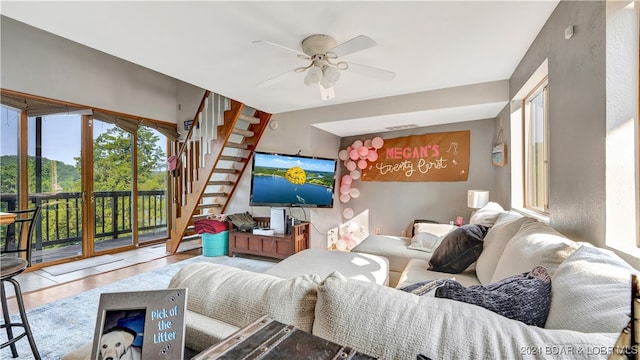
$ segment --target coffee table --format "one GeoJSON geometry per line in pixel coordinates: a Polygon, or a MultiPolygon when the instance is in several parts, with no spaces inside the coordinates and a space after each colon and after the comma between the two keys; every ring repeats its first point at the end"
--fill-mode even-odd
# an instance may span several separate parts
{"type": "Polygon", "coordinates": [[[226,339],[195,356],[190,360],[229,360],[262,359],[267,360],[296,359],[313,360],[336,359],[368,360],[374,358],[356,351],[352,348],[334,343],[298,329],[296,327],[278,322],[268,316],[264,316],[236,332],[226,339]]]}

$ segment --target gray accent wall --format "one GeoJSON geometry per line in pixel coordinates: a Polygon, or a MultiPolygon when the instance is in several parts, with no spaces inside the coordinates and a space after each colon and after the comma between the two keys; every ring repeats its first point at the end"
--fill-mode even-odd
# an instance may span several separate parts
{"type": "MultiPolygon", "coordinates": [[[[362,194],[357,198],[350,200],[347,205],[357,214],[368,209],[370,230],[373,234],[377,228],[383,234],[400,236],[404,229],[409,234],[411,222],[416,219],[429,219],[444,223],[455,220],[457,216],[462,216],[466,224],[469,220],[472,209],[467,208],[467,190],[474,189],[489,190],[492,202],[496,199],[495,169],[492,165],[491,150],[495,134],[494,119],[487,119],[451,124],[353,137],[342,139],[340,149],[345,148],[356,140],[370,139],[380,135],[383,139],[442,132],[470,130],[470,155],[469,176],[467,181],[449,182],[376,182],[356,180],[352,183],[352,187],[358,188],[362,194]]],[[[340,164],[343,175],[349,172],[340,164]]]]}
{"type": "MultiPolygon", "coordinates": [[[[548,58],[549,81],[550,161],[550,224],[564,234],[578,241],[586,241],[599,246],[605,246],[605,146],[606,126],[605,55],[605,4],[601,1],[561,1],[510,78],[510,98],[512,98],[544,60],[548,58]],[[564,28],[574,25],[574,36],[567,41],[564,37],[564,28]]],[[[510,197],[510,172],[500,170],[495,173],[499,192],[497,199],[508,206],[510,197]]],[[[509,133],[509,112],[506,108],[501,114],[506,132],[509,133]]]]}

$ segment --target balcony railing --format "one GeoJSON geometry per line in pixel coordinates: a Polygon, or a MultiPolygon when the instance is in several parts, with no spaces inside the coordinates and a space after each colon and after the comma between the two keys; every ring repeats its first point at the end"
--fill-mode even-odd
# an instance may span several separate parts
{"type": "MultiPolygon", "coordinates": [[[[42,208],[40,221],[36,225],[36,233],[33,245],[33,263],[69,257],[64,255],[44,256],[45,252],[61,252],[64,248],[72,251],[65,251],[70,256],[82,254],[82,192],[62,192],[54,194],[35,194],[29,195],[28,202],[34,206],[38,205],[42,208]]],[[[131,191],[102,191],[94,193],[94,241],[97,250],[116,247],[120,245],[132,244],[132,212],[131,191]]],[[[161,189],[151,191],[138,191],[138,230],[140,242],[162,236],[167,237],[167,213],[166,192],[161,189]]],[[[17,195],[2,193],[0,197],[0,211],[10,211],[17,210],[17,195]]],[[[5,239],[0,239],[3,244],[5,239]]]]}

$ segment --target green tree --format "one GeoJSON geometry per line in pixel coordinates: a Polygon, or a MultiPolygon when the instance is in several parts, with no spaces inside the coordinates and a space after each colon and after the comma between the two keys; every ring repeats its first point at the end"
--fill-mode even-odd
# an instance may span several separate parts
{"type": "MultiPolygon", "coordinates": [[[[119,128],[113,127],[97,137],[93,145],[94,161],[94,186],[97,191],[105,191],[128,190],[132,189],[132,150],[130,134],[119,128]]],[[[164,189],[164,172],[160,168],[164,163],[164,152],[161,147],[157,146],[158,136],[148,129],[141,126],[138,131],[138,184],[140,190],[147,190],[164,189]]]]}

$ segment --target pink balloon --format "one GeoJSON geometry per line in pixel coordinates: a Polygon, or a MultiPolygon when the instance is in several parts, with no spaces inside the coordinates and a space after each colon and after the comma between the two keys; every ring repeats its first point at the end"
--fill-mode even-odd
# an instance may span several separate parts
{"type": "Polygon", "coordinates": [[[358,168],[361,169],[365,169],[367,166],[368,165],[366,160],[359,160],[357,164],[358,168]]]}
{"type": "Polygon", "coordinates": [[[347,203],[350,199],[350,195],[348,194],[341,194],[339,198],[342,203],[347,203]]]}
{"type": "Polygon", "coordinates": [[[360,140],[356,140],[352,145],[353,148],[357,149],[363,146],[363,142],[360,140]]]}
{"type": "Polygon", "coordinates": [[[350,159],[355,160],[359,158],[359,151],[356,149],[352,149],[349,154],[350,159]]]}
{"type": "Polygon", "coordinates": [[[372,146],[372,140],[368,139],[364,141],[364,146],[368,148],[371,148],[372,146]]]}
{"type": "MultiPolygon", "coordinates": [[[[354,171],[357,167],[356,163],[353,161],[348,161],[346,165],[346,168],[350,171],[354,171]]],[[[352,177],[353,179],[353,176],[352,177]]]]}
{"type": "Polygon", "coordinates": [[[342,183],[348,185],[352,183],[352,179],[353,180],[349,174],[342,176],[342,183]]]}
{"type": "Polygon", "coordinates": [[[349,194],[351,189],[351,187],[347,185],[342,185],[340,188],[341,195],[342,194],[349,194]]]}
{"type": "Polygon", "coordinates": [[[354,213],[353,209],[349,208],[347,208],[343,210],[343,216],[348,219],[352,218],[354,214],[354,213]]]}
{"type": "Polygon", "coordinates": [[[338,156],[340,160],[347,160],[349,157],[349,152],[346,150],[340,150],[338,156]]]}
{"type": "Polygon", "coordinates": [[[376,137],[372,139],[372,145],[375,149],[379,149],[383,146],[384,142],[384,140],[380,137],[376,137]]]}
{"type": "Polygon", "coordinates": [[[376,150],[371,149],[368,153],[367,158],[370,162],[374,162],[378,159],[378,155],[376,151],[376,150]]]}
{"type": "Polygon", "coordinates": [[[368,148],[367,148],[363,146],[358,149],[358,152],[360,156],[366,156],[368,153],[368,148]]]}

